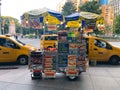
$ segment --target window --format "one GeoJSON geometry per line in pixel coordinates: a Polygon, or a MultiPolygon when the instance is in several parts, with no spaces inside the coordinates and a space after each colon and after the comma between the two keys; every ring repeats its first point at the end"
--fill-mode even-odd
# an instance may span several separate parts
{"type": "Polygon", "coordinates": [[[112,48],[109,44],[104,41],[96,39],[94,41],[94,45],[101,48],[112,49],[112,48]]]}
{"type": "Polygon", "coordinates": [[[22,42],[17,39],[13,38],[11,38],[11,39],[16,41],[20,44],[24,46],[25,44],[26,46],[26,44],[22,42]]]}
{"type": "Polygon", "coordinates": [[[8,39],[6,39],[6,45],[4,46],[11,48],[19,49],[19,46],[15,44],[15,43],[8,39]]]}
{"type": "Polygon", "coordinates": [[[46,35],[45,40],[57,40],[57,36],[47,36],[46,35]]]}
{"type": "Polygon", "coordinates": [[[0,38],[0,46],[4,46],[6,41],[6,39],[2,38],[0,38]]]}
{"type": "Polygon", "coordinates": [[[7,39],[6,40],[6,47],[14,47],[14,43],[7,39]]]}
{"type": "Polygon", "coordinates": [[[106,48],[106,42],[99,40],[95,39],[94,44],[94,45],[102,48],[106,48]]]}

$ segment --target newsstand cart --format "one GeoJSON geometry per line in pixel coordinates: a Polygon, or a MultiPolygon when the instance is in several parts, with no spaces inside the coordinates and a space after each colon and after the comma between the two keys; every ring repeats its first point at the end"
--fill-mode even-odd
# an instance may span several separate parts
{"type": "Polygon", "coordinates": [[[31,76],[32,79],[37,78],[42,78],[42,74],[43,74],[45,78],[55,78],[57,72],[60,73],[65,73],[66,77],[73,80],[73,79],[77,79],[77,78],[82,72],[86,72],[86,71],[88,67],[89,62],[87,56],[86,41],[81,32],[74,31],[68,32],[64,30],[58,32],[58,41],[57,45],[54,45],[57,47],[45,49],[43,51],[39,52],[31,52],[29,63],[30,69],[32,73],[31,76]],[[36,63],[37,60],[40,63],[36,63]]]}

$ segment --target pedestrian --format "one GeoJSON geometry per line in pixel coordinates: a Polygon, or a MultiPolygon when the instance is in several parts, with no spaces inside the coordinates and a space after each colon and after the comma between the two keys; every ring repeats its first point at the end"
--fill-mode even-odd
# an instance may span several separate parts
{"type": "Polygon", "coordinates": [[[18,36],[16,35],[13,36],[17,39],[18,39],[18,36]]]}
{"type": "Polygon", "coordinates": [[[18,38],[17,34],[16,36],[15,36],[17,40],[18,38]]]}

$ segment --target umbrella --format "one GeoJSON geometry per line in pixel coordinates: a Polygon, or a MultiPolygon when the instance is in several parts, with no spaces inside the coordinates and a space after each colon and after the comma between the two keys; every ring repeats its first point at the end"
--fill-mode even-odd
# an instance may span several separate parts
{"type": "Polygon", "coordinates": [[[102,18],[100,15],[94,13],[88,12],[81,12],[79,13],[74,13],[65,17],[65,19],[67,27],[72,27],[79,28],[87,26],[94,25],[94,26],[99,24],[103,24],[104,22],[103,16],[102,18]]]}
{"type": "Polygon", "coordinates": [[[45,23],[55,25],[60,24],[61,24],[61,23],[63,20],[63,15],[60,13],[56,11],[45,8],[39,8],[41,9],[36,9],[26,12],[21,16],[21,20],[22,20],[24,25],[26,26],[26,24],[28,24],[28,26],[38,27],[41,23],[43,24],[47,24],[45,23]],[[27,20],[27,23],[25,23],[26,22],[27,20]]]}

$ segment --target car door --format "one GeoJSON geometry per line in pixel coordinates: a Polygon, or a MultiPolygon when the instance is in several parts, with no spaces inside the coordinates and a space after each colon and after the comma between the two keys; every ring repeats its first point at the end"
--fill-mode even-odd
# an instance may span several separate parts
{"type": "Polygon", "coordinates": [[[108,48],[108,43],[102,40],[98,39],[94,39],[94,43],[93,52],[92,54],[94,55],[93,58],[98,61],[108,61],[109,58],[111,54],[111,50],[113,49],[108,49],[107,46],[108,48]]]}
{"type": "Polygon", "coordinates": [[[16,55],[15,50],[12,45],[13,45],[13,42],[10,40],[5,38],[1,38],[0,40],[3,40],[3,42],[0,46],[0,62],[10,62],[15,61],[15,59],[16,55]]]}

